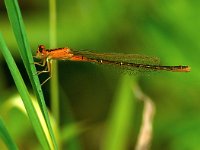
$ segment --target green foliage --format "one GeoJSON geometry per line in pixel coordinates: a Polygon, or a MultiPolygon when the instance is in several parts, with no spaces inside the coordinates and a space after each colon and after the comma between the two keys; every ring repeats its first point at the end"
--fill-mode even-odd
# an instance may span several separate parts
{"type": "Polygon", "coordinates": [[[21,56],[28,74],[39,102],[42,113],[43,113],[48,130],[49,133],[46,133],[46,135],[43,134],[45,134],[40,122],[33,106],[27,90],[18,70],[11,55],[8,50],[1,36],[1,47],[5,58],[8,59],[7,62],[8,64],[16,84],[21,95],[23,100],[24,100],[25,106],[33,124],[39,139],[44,148],[51,148],[53,143],[53,147],[57,147],[56,144],[55,138],[52,130],[47,112],[46,106],[44,100],[43,95],[41,91],[41,87],[38,78],[35,74],[36,74],[36,70],[34,66],[33,59],[30,49],[26,34],[25,29],[20,11],[18,4],[16,0],[15,1],[5,0],[5,3],[10,21],[16,38],[18,43],[21,56]],[[50,134],[51,140],[48,140],[48,134],[50,134]],[[9,64],[9,62],[11,63],[13,64],[9,64]]]}
{"type": "MultiPolygon", "coordinates": [[[[98,148],[107,149],[115,148],[122,149],[125,147],[135,147],[138,131],[141,125],[142,104],[134,100],[130,87],[132,85],[138,84],[143,90],[154,102],[156,107],[156,111],[153,129],[152,149],[194,149],[200,146],[198,141],[194,139],[199,139],[199,104],[200,70],[198,69],[199,63],[200,44],[199,43],[200,35],[198,31],[199,25],[199,1],[176,0],[166,1],[135,1],[129,0],[125,1],[119,0],[86,1],[82,0],[76,1],[57,1],[56,12],[49,11],[47,2],[36,0],[31,2],[27,1],[20,3],[24,21],[26,25],[25,31],[21,15],[16,15],[20,10],[13,5],[8,13],[12,23],[12,27],[18,43],[21,56],[26,68],[39,104],[46,121],[49,126],[49,132],[52,134],[50,125],[42,92],[44,92],[45,99],[52,109],[51,111],[55,119],[58,132],[58,145],[65,149],[100,149],[98,148]],[[189,65],[192,69],[190,73],[184,73],[162,72],[149,75],[136,75],[138,80],[127,79],[121,78],[121,72],[114,69],[108,69],[90,64],[84,63],[62,61],[58,63],[58,74],[53,71],[53,75],[57,78],[50,91],[47,83],[41,89],[33,62],[30,45],[34,52],[39,44],[45,44],[47,48],[62,47],[68,47],[79,50],[85,49],[90,51],[103,52],[136,53],[159,57],[162,65],[189,65]],[[58,92],[59,102],[54,97],[50,103],[48,96],[54,92],[58,92]],[[56,15],[56,21],[51,20],[49,29],[49,14],[56,15]],[[27,40],[27,36],[29,38],[30,44],[27,40]]],[[[0,29],[7,43],[9,48],[20,65],[19,55],[14,51],[17,47],[12,37],[12,33],[9,27],[9,23],[4,15],[1,20],[0,29]]],[[[0,75],[4,82],[1,82],[0,88],[5,92],[0,93],[4,97],[11,94],[9,85],[10,85],[9,75],[5,73],[7,69],[0,69],[0,75]]],[[[14,128],[7,128],[12,137],[14,128]]],[[[9,119],[5,117],[5,124],[9,124],[9,119]]],[[[31,145],[32,143],[25,142],[24,145],[31,145]]],[[[23,139],[23,137],[15,136],[19,139],[23,139]]],[[[8,4],[13,1],[6,0],[8,4]]],[[[41,75],[42,80],[46,75],[41,75]]],[[[131,74],[129,78],[135,78],[131,74]]],[[[11,116],[15,116],[11,111],[11,116]]],[[[52,141],[55,139],[53,134],[52,141]]],[[[1,56],[1,62],[4,62],[1,56]]]]}
{"type": "Polygon", "coordinates": [[[38,116],[34,107],[28,91],[25,84],[17,67],[14,60],[5,43],[3,39],[2,35],[0,35],[0,47],[3,55],[6,60],[6,61],[11,72],[13,78],[15,82],[17,88],[20,94],[27,112],[28,114],[38,137],[42,145],[45,149],[51,147],[49,142],[47,138],[48,135],[44,133],[44,129],[42,126],[38,116]]]}
{"type": "Polygon", "coordinates": [[[2,119],[0,117],[0,136],[1,138],[4,142],[9,150],[17,150],[18,149],[16,145],[13,141],[8,132],[4,124],[2,119]]]}
{"type": "Polygon", "coordinates": [[[112,108],[112,110],[108,118],[108,125],[107,130],[105,138],[103,141],[102,149],[105,150],[119,150],[126,149],[127,145],[127,141],[130,137],[129,133],[131,132],[132,128],[131,124],[133,123],[133,119],[134,107],[135,103],[133,95],[133,88],[135,83],[133,81],[130,77],[131,76],[125,76],[121,79],[120,83],[119,88],[116,93],[115,100],[115,102],[112,108]]]}

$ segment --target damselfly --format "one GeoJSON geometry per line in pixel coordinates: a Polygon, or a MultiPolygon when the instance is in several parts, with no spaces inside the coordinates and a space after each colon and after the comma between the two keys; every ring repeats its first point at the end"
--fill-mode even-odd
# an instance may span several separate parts
{"type": "Polygon", "coordinates": [[[93,63],[102,64],[112,65],[123,68],[128,70],[132,70],[136,69],[137,70],[154,71],[165,70],[163,71],[182,72],[189,72],[191,67],[187,66],[181,66],[183,65],[175,66],[163,66],[159,64],[159,58],[136,54],[130,54],[110,53],[96,53],[88,51],[79,51],[64,47],[65,48],[46,49],[44,45],[39,45],[38,49],[37,50],[35,58],[42,60],[39,62],[35,62],[36,65],[45,66],[46,66],[44,70],[38,72],[38,75],[42,73],[50,73],[50,75],[42,84],[42,85],[50,79],[52,74],[51,69],[52,60],[67,60],[72,61],[89,62],[93,63]]]}

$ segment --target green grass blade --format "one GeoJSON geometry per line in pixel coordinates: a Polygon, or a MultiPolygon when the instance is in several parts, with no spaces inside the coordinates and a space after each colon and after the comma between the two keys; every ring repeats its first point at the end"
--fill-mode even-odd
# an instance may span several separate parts
{"type": "MultiPolygon", "coordinates": [[[[55,61],[53,61],[52,66],[52,72],[53,72],[50,84],[51,92],[50,91],[51,97],[51,107],[52,113],[59,127],[60,122],[59,115],[60,108],[59,107],[59,94],[58,77],[58,69],[57,62],[55,61]]],[[[55,48],[57,44],[57,34],[56,30],[57,32],[56,26],[57,28],[56,14],[56,0],[49,0],[49,23],[50,26],[49,30],[50,36],[49,42],[50,40],[50,48],[55,48]]]]}
{"type": "Polygon", "coordinates": [[[18,149],[16,145],[9,134],[4,124],[2,119],[0,117],[0,136],[6,145],[9,150],[17,150],[18,149]]]}
{"type": "Polygon", "coordinates": [[[102,149],[103,150],[122,150],[126,149],[126,146],[131,128],[131,123],[133,122],[134,102],[135,104],[132,88],[133,90],[134,82],[130,77],[131,76],[125,75],[127,76],[123,76],[120,84],[116,94],[115,103],[111,112],[110,117],[108,121],[107,131],[106,136],[103,142],[102,149]]]}
{"type": "Polygon", "coordinates": [[[34,107],[28,91],[22,78],[20,73],[12,56],[6,45],[2,36],[0,32],[0,48],[5,59],[9,68],[15,83],[21,97],[25,107],[28,115],[32,124],[36,134],[42,146],[46,149],[51,147],[48,141],[47,137],[44,132],[43,128],[39,120],[38,116],[34,107]]]}
{"type": "Polygon", "coordinates": [[[39,104],[42,112],[44,116],[52,142],[55,148],[57,149],[57,146],[54,134],[51,126],[50,121],[45,103],[43,94],[41,88],[40,82],[39,81],[38,76],[34,75],[36,74],[36,69],[33,63],[34,62],[33,59],[30,48],[30,44],[29,44],[25,30],[25,28],[22,17],[20,11],[17,1],[18,0],[5,0],[5,3],[7,10],[10,22],[13,29],[13,31],[17,40],[21,56],[28,74],[32,85],[34,90],[39,104]]]}

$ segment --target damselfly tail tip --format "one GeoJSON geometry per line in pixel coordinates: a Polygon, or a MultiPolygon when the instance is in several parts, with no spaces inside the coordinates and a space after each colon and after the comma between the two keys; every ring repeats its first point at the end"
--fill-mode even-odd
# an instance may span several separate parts
{"type": "Polygon", "coordinates": [[[191,67],[189,66],[188,65],[185,69],[185,72],[190,72],[191,71],[191,67]]]}
{"type": "Polygon", "coordinates": [[[191,71],[191,67],[189,66],[179,66],[172,71],[177,72],[190,72],[191,71]]]}

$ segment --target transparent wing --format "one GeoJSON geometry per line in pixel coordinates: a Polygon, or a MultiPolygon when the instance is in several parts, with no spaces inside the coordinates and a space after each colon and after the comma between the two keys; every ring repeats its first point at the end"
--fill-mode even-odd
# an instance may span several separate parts
{"type": "Polygon", "coordinates": [[[101,60],[105,60],[118,62],[131,63],[139,64],[154,65],[159,65],[160,61],[160,59],[156,57],[152,56],[148,56],[137,54],[130,54],[114,53],[104,53],[100,54],[87,51],[74,51],[72,52],[76,55],[80,55],[90,59],[101,60]]]}

